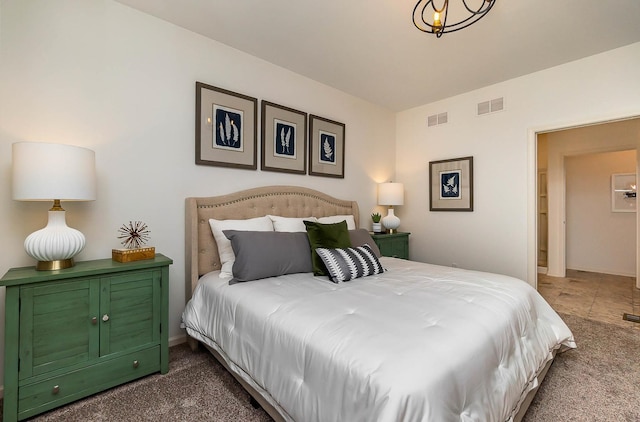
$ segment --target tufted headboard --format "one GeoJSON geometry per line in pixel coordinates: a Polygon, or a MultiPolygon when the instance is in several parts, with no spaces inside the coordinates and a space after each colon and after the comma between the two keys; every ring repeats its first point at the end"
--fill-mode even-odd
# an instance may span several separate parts
{"type": "Polygon", "coordinates": [[[320,217],[350,214],[354,216],[356,227],[359,227],[359,210],[357,202],[337,199],[321,192],[309,188],[290,186],[267,186],[214,197],[186,198],[185,227],[186,268],[185,297],[189,299],[201,275],[221,268],[217,247],[209,223],[209,218],[222,219],[245,219],[269,215],[277,215],[285,217],[320,217]]]}

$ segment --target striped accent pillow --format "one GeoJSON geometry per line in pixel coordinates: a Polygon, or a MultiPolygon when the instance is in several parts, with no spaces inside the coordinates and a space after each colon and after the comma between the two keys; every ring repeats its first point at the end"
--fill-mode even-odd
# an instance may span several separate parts
{"type": "Polygon", "coordinates": [[[334,249],[324,248],[316,248],[316,252],[324,263],[329,273],[329,278],[336,283],[347,281],[357,278],[383,273],[385,270],[381,265],[370,246],[365,244],[356,248],[338,248],[334,249]]]}

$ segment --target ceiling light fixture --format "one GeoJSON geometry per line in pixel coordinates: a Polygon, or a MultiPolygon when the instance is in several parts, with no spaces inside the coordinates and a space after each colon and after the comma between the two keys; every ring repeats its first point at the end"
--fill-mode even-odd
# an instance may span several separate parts
{"type": "Polygon", "coordinates": [[[455,0],[450,3],[449,0],[444,0],[442,7],[437,7],[434,0],[420,0],[413,9],[413,22],[416,28],[425,33],[433,33],[439,38],[445,33],[454,32],[467,27],[471,25],[479,20],[488,13],[495,3],[495,0],[455,0]]]}

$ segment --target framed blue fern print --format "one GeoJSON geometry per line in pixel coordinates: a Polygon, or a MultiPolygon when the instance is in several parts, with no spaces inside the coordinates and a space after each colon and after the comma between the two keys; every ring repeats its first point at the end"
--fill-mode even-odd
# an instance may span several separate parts
{"type": "Polygon", "coordinates": [[[319,131],[319,136],[320,140],[319,147],[319,159],[321,163],[327,164],[336,165],[336,156],[335,152],[336,138],[336,134],[323,131],[319,131]]]}
{"type": "Polygon", "coordinates": [[[473,157],[464,157],[460,158],[434,161],[429,162],[429,168],[430,180],[429,184],[430,206],[430,211],[473,211],[473,157]]]}
{"type": "Polygon", "coordinates": [[[249,96],[199,82],[196,82],[196,164],[257,170],[257,99],[249,96]]]}
{"type": "Polygon", "coordinates": [[[261,170],[299,174],[306,174],[307,113],[267,101],[261,100],[261,113],[262,117],[261,128],[261,170]]]}
{"type": "Polygon", "coordinates": [[[460,182],[461,170],[455,170],[451,171],[445,171],[440,173],[440,199],[457,199],[461,197],[460,182]]]}
{"type": "Polygon", "coordinates": [[[345,124],[314,115],[309,115],[309,175],[328,177],[344,178],[345,164],[345,124]]]}
{"type": "Polygon", "coordinates": [[[214,127],[214,133],[215,141],[212,145],[213,148],[228,149],[230,150],[243,151],[243,138],[242,134],[243,118],[243,111],[219,105],[213,104],[213,114],[215,118],[214,127]]]}
{"type": "Polygon", "coordinates": [[[297,123],[274,119],[274,128],[273,139],[274,145],[273,152],[274,156],[290,159],[297,159],[297,146],[294,141],[297,133],[297,123]]]}

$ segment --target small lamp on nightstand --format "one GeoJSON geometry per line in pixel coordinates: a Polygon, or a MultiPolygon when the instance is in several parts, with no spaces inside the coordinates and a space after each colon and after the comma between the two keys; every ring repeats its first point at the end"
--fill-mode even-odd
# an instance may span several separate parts
{"type": "Polygon", "coordinates": [[[28,255],[38,260],[36,270],[56,270],[72,267],[74,263],[73,258],[85,247],[85,238],[82,233],[66,225],[65,211],[61,206],[61,201],[90,201],[96,199],[95,152],[85,148],[59,144],[32,142],[19,142],[12,145],[12,191],[14,200],[25,201],[53,201],[53,207],[49,210],[47,227],[30,234],[25,241],[24,246],[28,255]]]}
{"type": "Polygon", "coordinates": [[[402,205],[404,204],[404,188],[402,183],[386,182],[388,183],[382,183],[378,185],[378,204],[389,206],[388,215],[382,218],[382,223],[385,228],[389,230],[389,233],[395,233],[400,224],[400,220],[396,215],[395,217],[393,206],[402,205]]]}

